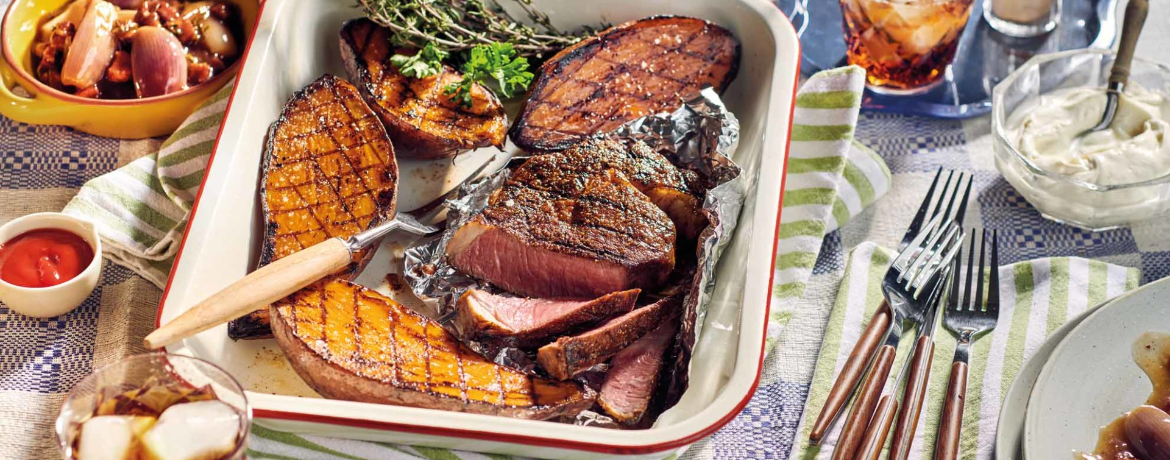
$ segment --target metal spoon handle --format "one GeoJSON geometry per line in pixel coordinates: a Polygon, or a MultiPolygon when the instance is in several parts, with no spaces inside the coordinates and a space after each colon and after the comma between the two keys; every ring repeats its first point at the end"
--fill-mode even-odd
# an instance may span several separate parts
{"type": "Polygon", "coordinates": [[[1147,16],[1149,5],[1148,0],[1129,0],[1125,13],[1122,25],[1122,34],[1109,79],[1110,89],[1124,87],[1130,75],[1130,69],[1138,39],[1147,16]]]}

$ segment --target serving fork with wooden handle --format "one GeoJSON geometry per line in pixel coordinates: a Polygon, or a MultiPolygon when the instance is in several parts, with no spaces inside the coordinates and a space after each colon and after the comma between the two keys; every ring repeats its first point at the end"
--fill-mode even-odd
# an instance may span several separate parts
{"type": "MultiPolygon", "coordinates": [[[[259,268],[186,310],[178,317],[147,335],[143,344],[149,349],[158,349],[216,326],[240,317],[287,296],[308,285],[355,262],[355,255],[368,248],[376,247],[385,235],[395,231],[403,231],[420,236],[435,233],[438,229],[429,225],[442,218],[445,200],[459,191],[459,186],[411,213],[399,213],[391,220],[345,239],[331,238],[259,268]]],[[[481,165],[463,181],[467,182],[477,179],[494,160],[494,155],[481,165]]]]}
{"type": "Polygon", "coordinates": [[[954,283],[944,316],[944,326],[958,337],[942,413],[935,452],[935,460],[953,460],[957,458],[959,437],[961,429],[966,391],[969,353],[972,342],[980,335],[995,328],[999,314],[999,281],[998,232],[978,231],[972,229],[969,244],[966,276],[961,298],[957,288],[958,282],[954,283]],[[978,266],[975,265],[975,254],[978,253],[978,266]],[[972,285],[973,272],[977,281],[972,285]],[[991,248],[988,252],[989,235],[991,248]],[[985,284],[985,275],[989,279],[985,284]]]}
{"type": "MultiPolygon", "coordinates": [[[[891,326],[891,314],[888,304],[884,302],[871,319],[845,363],[832,388],[810,434],[810,441],[815,444],[821,441],[851,395],[857,387],[871,357],[891,326]]],[[[952,171],[947,172],[939,168],[920,206],[911,222],[899,247],[899,251],[906,251],[915,237],[919,235],[925,222],[941,213],[952,216],[954,221],[961,223],[965,213],[971,185],[970,176],[952,171]],[[955,208],[955,199],[961,191],[964,196],[955,208]]]]}

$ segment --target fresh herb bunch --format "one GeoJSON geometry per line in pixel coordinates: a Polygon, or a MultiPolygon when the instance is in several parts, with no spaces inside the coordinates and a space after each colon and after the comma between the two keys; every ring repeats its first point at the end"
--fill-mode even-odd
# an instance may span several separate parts
{"type": "Polygon", "coordinates": [[[554,27],[546,14],[536,9],[529,0],[511,0],[524,11],[532,25],[522,23],[511,15],[495,0],[356,0],[370,19],[394,32],[393,44],[421,49],[429,45],[448,53],[472,50],[477,44],[510,43],[519,56],[540,58],[547,54],[576,43],[594,31],[588,28],[576,33],[562,31],[554,27]]]}
{"type": "Polygon", "coordinates": [[[458,83],[449,85],[444,88],[444,94],[449,95],[463,106],[468,107],[472,105],[471,91],[475,82],[482,82],[498,90],[504,98],[509,98],[527,89],[535,75],[528,71],[528,63],[526,58],[517,56],[512,43],[494,43],[486,45],[478,45],[470,50],[467,58],[462,67],[463,79],[458,83]]]}
{"type": "Polygon", "coordinates": [[[414,78],[423,78],[436,75],[439,73],[442,67],[442,61],[448,58],[449,53],[439,49],[432,44],[434,43],[429,43],[417,53],[411,56],[396,54],[391,57],[391,64],[398,68],[403,75],[414,78]]]}

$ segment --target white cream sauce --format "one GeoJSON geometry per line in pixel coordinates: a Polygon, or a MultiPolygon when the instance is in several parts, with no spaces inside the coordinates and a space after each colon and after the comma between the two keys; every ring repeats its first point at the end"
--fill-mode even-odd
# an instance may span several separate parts
{"type": "Polygon", "coordinates": [[[1041,96],[1039,103],[1012,114],[1008,122],[1007,137],[1017,150],[1043,169],[1085,182],[1101,185],[1117,185],[1134,183],[1157,178],[1170,174],[1170,140],[1166,137],[1170,129],[1170,99],[1165,95],[1131,84],[1121,96],[1115,120],[1109,129],[1091,133],[1078,140],[1078,135],[1092,127],[1099,121],[1104,111],[1107,97],[1104,88],[1073,88],[1057,91],[1041,96]]]}

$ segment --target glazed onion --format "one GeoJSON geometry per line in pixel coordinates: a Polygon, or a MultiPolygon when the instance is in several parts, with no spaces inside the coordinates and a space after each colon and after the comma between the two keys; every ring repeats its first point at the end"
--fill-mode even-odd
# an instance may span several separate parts
{"type": "Polygon", "coordinates": [[[1146,405],[1138,407],[1129,414],[1125,422],[1125,429],[1128,439],[1144,460],[1170,460],[1170,415],[1156,407],[1146,405]]]}
{"type": "Polygon", "coordinates": [[[166,30],[159,27],[148,26],[139,28],[133,38],[131,52],[132,75],[138,97],[153,97],[183,90],[187,88],[187,63],[185,50],[177,38],[166,30]]]}
{"type": "Polygon", "coordinates": [[[211,17],[207,17],[198,21],[199,26],[201,27],[204,45],[206,46],[207,50],[223,58],[228,58],[235,57],[238,53],[238,47],[235,39],[231,31],[219,20],[211,17]]]}
{"type": "Polygon", "coordinates": [[[106,1],[96,0],[90,6],[77,29],[74,39],[68,50],[61,72],[61,82],[80,89],[92,87],[102,78],[106,69],[113,59],[116,42],[111,30],[118,16],[118,8],[106,1]]]}

